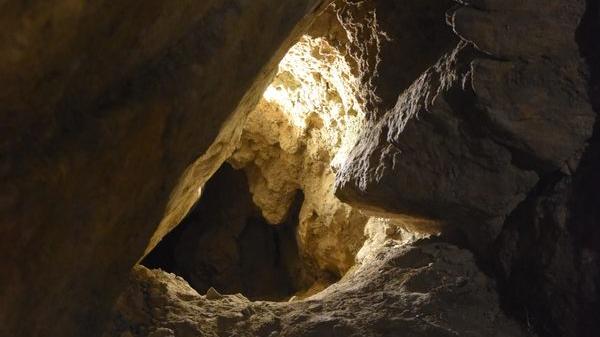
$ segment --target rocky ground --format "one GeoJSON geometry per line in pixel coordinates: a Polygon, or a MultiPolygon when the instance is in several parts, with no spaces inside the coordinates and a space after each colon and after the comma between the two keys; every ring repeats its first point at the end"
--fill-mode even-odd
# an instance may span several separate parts
{"type": "Polygon", "coordinates": [[[403,336],[419,337],[472,336],[514,337],[530,335],[500,309],[494,282],[479,270],[471,253],[452,245],[425,240],[411,245],[399,245],[389,241],[379,251],[368,258],[368,262],[357,266],[340,281],[320,293],[305,300],[285,302],[252,302],[240,294],[222,295],[212,288],[204,295],[200,295],[181,278],[158,269],[152,270],[137,265],[132,273],[129,286],[119,299],[110,328],[104,337],[130,337],[134,336],[167,337],[230,336],[403,336]]]}

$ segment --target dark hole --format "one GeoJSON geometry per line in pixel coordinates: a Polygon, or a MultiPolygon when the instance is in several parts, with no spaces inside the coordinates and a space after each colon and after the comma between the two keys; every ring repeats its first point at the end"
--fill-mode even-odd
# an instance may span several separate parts
{"type": "Polygon", "coordinates": [[[295,235],[299,212],[303,199],[303,194],[299,191],[284,223],[276,225],[268,224],[252,201],[245,172],[234,170],[229,164],[224,164],[205,187],[203,196],[177,228],[167,235],[155,249],[141,263],[150,268],[159,268],[183,277],[202,295],[211,287],[226,294],[241,293],[253,300],[284,300],[300,290],[307,281],[298,251],[295,235]]]}

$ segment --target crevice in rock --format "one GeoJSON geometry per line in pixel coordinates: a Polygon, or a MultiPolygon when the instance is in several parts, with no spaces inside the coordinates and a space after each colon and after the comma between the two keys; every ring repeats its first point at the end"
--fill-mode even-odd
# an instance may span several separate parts
{"type": "Polygon", "coordinates": [[[178,227],[168,234],[150,254],[141,263],[150,268],[159,268],[179,275],[186,279],[194,289],[203,294],[211,287],[228,294],[241,293],[253,300],[285,300],[302,290],[306,290],[317,278],[313,275],[307,275],[299,256],[295,233],[300,209],[303,199],[302,193],[298,192],[283,222],[276,225],[269,224],[262,216],[259,209],[253,204],[245,174],[241,171],[236,171],[228,164],[224,164],[208,183],[202,197],[178,227]]]}
{"type": "Polygon", "coordinates": [[[314,295],[340,279],[356,264],[372,259],[375,251],[385,244],[407,242],[425,234],[410,234],[402,220],[373,217],[339,201],[334,194],[335,173],[341,167],[363,128],[365,115],[359,93],[359,84],[348,63],[348,56],[343,54],[325,38],[305,35],[289,51],[279,65],[279,70],[261,100],[242,125],[239,139],[228,161],[201,191],[201,199],[180,225],[164,238],[142,263],[146,267],[157,268],[182,276],[200,293],[205,293],[212,287],[226,294],[241,293],[253,300],[275,300],[300,299],[314,295]]]}
{"type": "MultiPolygon", "coordinates": [[[[148,267],[158,267],[182,276],[202,294],[212,287],[226,293],[240,292],[251,299],[284,300],[292,296],[297,299],[312,295],[337,281],[355,264],[356,256],[365,241],[364,229],[370,220],[371,233],[379,232],[391,225],[381,225],[381,229],[373,230],[373,223],[381,224],[383,220],[374,220],[337,200],[333,194],[334,174],[355,142],[362,125],[364,114],[357,96],[357,84],[343,55],[323,38],[303,36],[280,63],[278,72],[255,109],[251,111],[241,128],[239,139],[233,146],[232,153],[228,161],[233,167],[226,163],[201,191],[202,197],[185,221],[163,239],[159,245],[142,263],[148,267]]],[[[389,235],[398,236],[401,232],[388,228],[389,235]]],[[[362,249],[362,256],[368,256],[369,250],[362,249]]]]}
{"type": "MultiPolygon", "coordinates": [[[[502,303],[506,312],[520,320],[540,336],[577,336],[586,337],[596,336],[600,328],[596,315],[600,310],[598,295],[600,287],[600,230],[598,230],[600,194],[597,189],[600,183],[597,177],[600,167],[600,122],[596,119],[593,133],[582,152],[565,164],[562,169],[544,175],[526,199],[507,218],[503,231],[494,246],[496,253],[492,261],[487,261],[487,266],[493,265],[500,287],[502,303]]],[[[586,11],[577,30],[576,40],[579,46],[579,51],[588,68],[580,70],[585,72],[590,103],[596,112],[600,111],[599,70],[600,50],[596,41],[600,28],[600,3],[588,0],[586,11]]]]}
{"type": "Polygon", "coordinates": [[[600,2],[596,0],[586,0],[586,11],[577,30],[576,38],[579,48],[579,52],[586,62],[589,84],[589,96],[595,111],[600,114],[600,45],[597,40],[600,33],[600,2]]]}
{"type": "Polygon", "coordinates": [[[594,315],[600,308],[597,292],[600,284],[600,265],[599,261],[600,231],[596,228],[600,218],[597,207],[600,197],[596,187],[599,183],[594,172],[600,171],[598,131],[598,126],[580,162],[577,170],[572,176],[559,171],[544,176],[525,200],[508,216],[501,234],[493,246],[494,254],[490,254],[491,260],[483,258],[482,267],[497,278],[503,307],[507,313],[523,322],[531,331],[543,336],[595,336],[600,327],[594,315]],[[532,288],[532,284],[539,285],[532,288]]]}
{"type": "Polygon", "coordinates": [[[536,241],[533,236],[539,235],[539,227],[536,231],[529,223],[535,216],[535,205],[538,199],[551,191],[556,184],[565,176],[558,171],[553,174],[548,174],[540,180],[524,200],[508,215],[503,227],[502,232],[499,237],[486,253],[479,256],[478,264],[489,275],[495,277],[498,283],[502,308],[507,314],[520,320],[530,332],[539,332],[541,324],[536,320],[542,317],[547,317],[542,313],[536,312],[523,301],[522,295],[527,289],[529,282],[516,282],[513,278],[521,273],[526,273],[532,268],[527,258],[522,258],[521,264],[508,264],[509,258],[506,245],[508,243],[515,246],[528,245],[528,240],[536,241]],[[528,238],[519,238],[506,234],[516,230],[525,232],[524,236],[531,236],[528,238]]]}

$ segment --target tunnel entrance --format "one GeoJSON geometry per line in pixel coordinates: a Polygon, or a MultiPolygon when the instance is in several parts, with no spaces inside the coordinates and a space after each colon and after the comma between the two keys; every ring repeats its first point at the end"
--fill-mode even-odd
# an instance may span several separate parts
{"type": "Polygon", "coordinates": [[[301,191],[296,192],[292,206],[282,223],[273,226],[267,222],[253,203],[245,173],[234,169],[228,164],[224,164],[207,184],[201,199],[177,228],[167,235],[155,249],[141,263],[150,268],[159,268],[183,277],[194,288],[203,295],[210,287],[227,294],[241,293],[253,300],[270,300],[275,301],[286,300],[307,286],[314,278],[306,274],[299,253],[295,235],[300,207],[303,201],[303,195],[301,191]]]}
{"type": "Polygon", "coordinates": [[[235,147],[227,161],[203,188],[201,198],[180,225],[164,238],[142,263],[149,268],[160,268],[184,277],[200,294],[212,287],[227,294],[240,292],[252,300],[285,300],[293,296],[300,299],[316,293],[343,277],[355,264],[371,257],[376,249],[388,240],[399,242],[407,238],[401,221],[372,217],[340,201],[334,194],[336,172],[342,167],[365,125],[365,115],[359,91],[360,85],[345,54],[323,38],[305,35],[292,47],[281,61],[276,75],[255,108],[248,115],[235,147]]]}
{"type": "Polygon", "coordinates": [[[340,202],[334,195],[335,172],[341,166],[358,137],[365,116],[358,98],[358,84],[344,55],[324,39],[305,35],[291,48],[280,63],[277,73],[256,107],[248,116],[235,149],[227,161],[203,188],[201,198],[180,225],[164,238],[142,263],[149,268],[160,268],[184,277],[200,294],[212,287],[224,293],[242,293],[250,299],[281,300],[294,296],[301,298],[315,293],[339,279],[355,264],[356,254],[365,242],[364,229],[369,218],[351,207],[340,202]]]}

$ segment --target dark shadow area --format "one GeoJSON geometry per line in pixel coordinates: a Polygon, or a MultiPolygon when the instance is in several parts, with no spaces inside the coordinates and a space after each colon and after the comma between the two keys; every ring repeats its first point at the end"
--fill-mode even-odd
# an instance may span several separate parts
{"type": "MultiPolygon", "coordinates": [[[[600,299],[600,176],[600,122],[597,118],[593,135],[583,153],[576,171],[569,174],[559,171],[542,178],[536,188],[506,221],[506,226],[496,245],[498,253],[495,263],[498,271],[503,304],[507,311],[526,323],[532,331],[543,337],[557,337],[570,336],[591,337],[598,336],[600,329],[600,299]]],[[[587,67],[586,72],[591,102],[595,111],[600,112],[600,46],[597,42],[600,32],[600,1],[588,0],[587,9],[577,33],[577,39],[582,57],[587,67]]]]}
{"type": "Polygon", "coordinates": [[[295,234],[299,211],[303,200],[303,194],[299,191],[285,222],[277,225],[268,224],[253,203],[245,173],[234,169],[225,163],[206,185],[202,197],[179,226],[166,236],[156,248],[141,263],[150,268],[159,268],[176,274],[187,280],[200,294],[204,294],[211,286],[225,294],[241,293],[253,300],[283,300],[291,296],[302,288],[305,278],[298,251],[295,234]]]}

